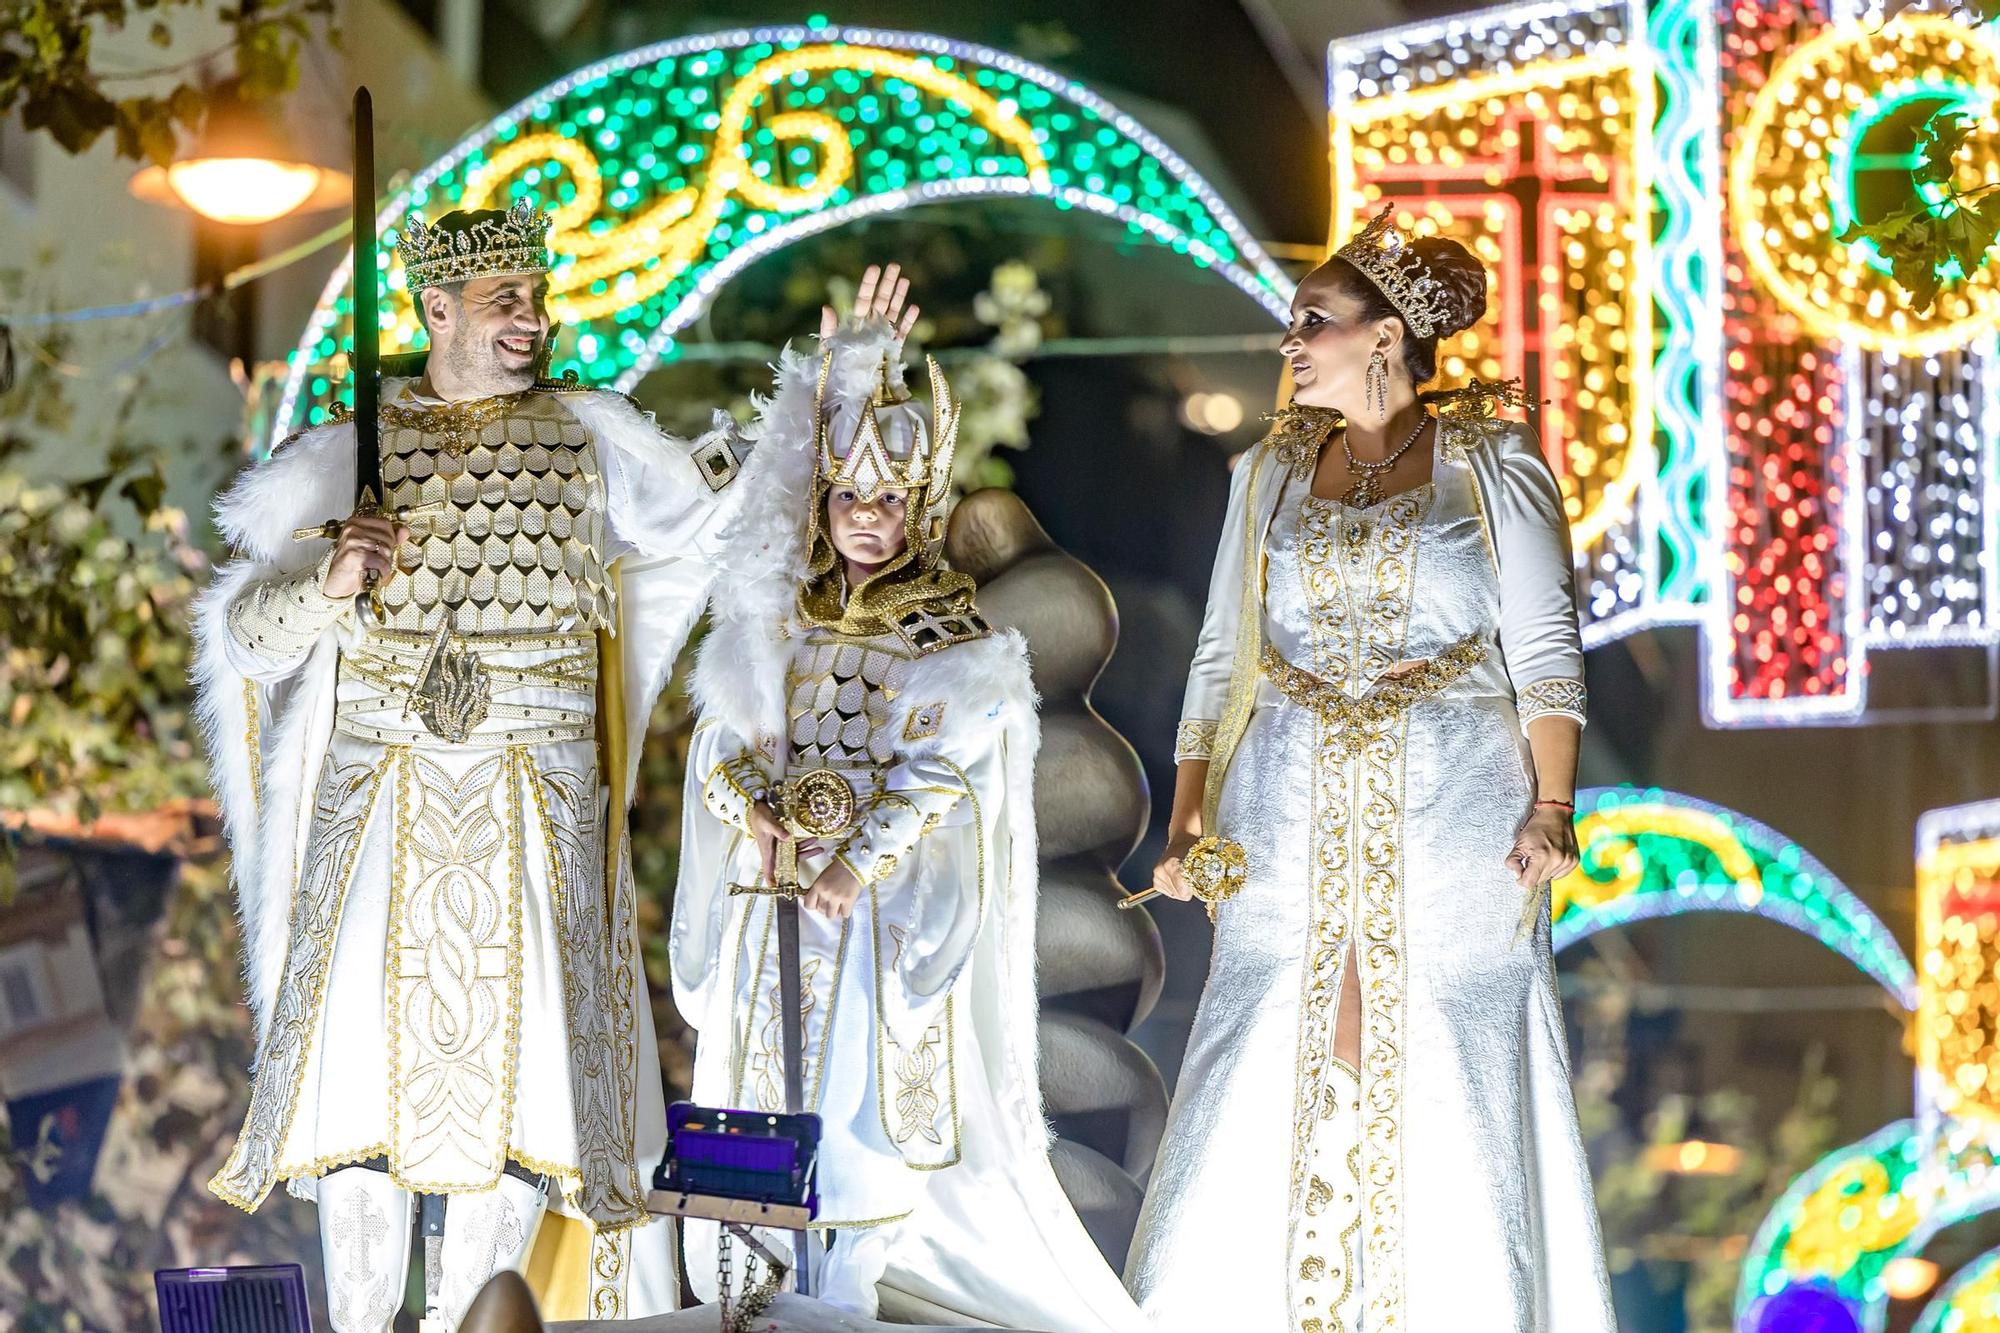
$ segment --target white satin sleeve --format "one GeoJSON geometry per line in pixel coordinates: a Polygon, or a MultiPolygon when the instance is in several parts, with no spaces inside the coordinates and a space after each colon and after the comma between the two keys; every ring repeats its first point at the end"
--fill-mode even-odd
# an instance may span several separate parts
{"type": "Polygon", "coordinates": [[[1254,450],[1238,459],[1233,475],[1201,632],[1189,673],[1175,744],[1175,762],[1211,758],[1228,691],[1243,605],[1245,528],[1248,523],[1249,479],[1258,460],[1254,450]]]}
{"type": "Polygon", "coordinates": [[[723,766],[742,761],[754,751],[740,735],[724,724],[706,720],[698,723],[690,740],[683,791],[682,830],[678,878],[671,911],[668,946],[671,988],[678,1011],[697,1030],[714,1026],[721,1020],[711,1006],[726,956],[726,926],[730,908],[729,884],[736,879],[755,876],[755,854],[739,810],[733,805],[728,788],[717,788],[712,779],[723,766]]]}
{"type": "Polygon", "coordinates": [[[1566,513],[1560,489],[1531,427],[1516,423],[1494,443],[1499,451],[1496,483],[1487,499],[1500,581],[1500,646],[1523,728],[1538,718],[1557,714],[1585,723],[1587,699],[1577,605],[1577,584],[1566,513]]]}
{"type": "Polygon", "coordinates": [[[689,442],[661,432],[650,413],[644,413],[613,395],[591,395],[616,401],[592,403],[597,435],[611,447],[601,450],[613,558],[630,555],[645,563],[681,558],[706,562],[719,551],[722,533],[735,508],[732,484],[748,451],[741,428],[726,412],[716,411],[710,429],[689,442]]]}

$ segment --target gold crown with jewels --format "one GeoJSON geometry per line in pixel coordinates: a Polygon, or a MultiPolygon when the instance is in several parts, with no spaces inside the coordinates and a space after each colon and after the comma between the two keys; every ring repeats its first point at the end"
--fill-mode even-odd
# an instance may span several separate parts
{"type": "Polygon", "coordinates": [[[842,453],[834,453],[824,399],[833,355],[829,352],[823,360],[816,393],[816,454],[818,473],[827,485],[851,488],[863,501],[872,501],[884,489],[902,490],[940,501],[949,493],[961,407],[935,358],[926,358],[932,391],[930,427],[900,414],[890,418],[894,425],[886,428],[877,410],[909,402],[909,396],[891,385],[889,356],[884,354],[876,387],[842,453]]]}
{"type": "Polygon", "coordinates": [[[1367,277],[1388,299],[1416,337],[1432,337],[1448,324],[1452,316],[1447,288],[1429,272],[1407,237],[1393,222],[1394,205],[1385,205],[1378,215],[1352,239],[1334,252],[1336,257],[1346,260],[1367,277]]]}
{"type": "Polygon", "coordinates": [[[414,214],[407,221],[396,247],[405,264],[407,288],[412,294],[425,287],[486,277],[547,273],[550,268],[546,240],[552,221],[550,214],[538,212],[533,202],[523,197],[506,210],[451,211],[430,224],[414,214]]]}

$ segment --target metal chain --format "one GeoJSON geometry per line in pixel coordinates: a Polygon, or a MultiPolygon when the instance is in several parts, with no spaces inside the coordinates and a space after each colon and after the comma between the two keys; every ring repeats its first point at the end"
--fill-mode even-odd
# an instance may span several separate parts
{"type": "Polygon", "coordinates": [[[719,1326],[721,1333],[734,1333],[735,1326],[731,1295],[731,1267],[732,1245],[731,1233],[726,1224],[719,1224],[719,1255],[718,1290],[720,1313],[719,1326]]]}
{"type": "Polygon", "coordinates": [[[788,1270],[782,1262],[760,1262],[759,1246],[752,1236],[744,1262],[744,1291],[740,1302],[732,1301],[732,1227],[721,1223],[718,1250],[718,1283],[719,1333],[752,1333],[751,1325],[769,1306],[788,1270]]]}

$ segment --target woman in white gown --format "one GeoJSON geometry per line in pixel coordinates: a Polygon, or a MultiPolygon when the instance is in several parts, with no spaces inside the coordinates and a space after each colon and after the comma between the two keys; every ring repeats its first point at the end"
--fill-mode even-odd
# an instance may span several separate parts
{"type": "Polygon", "coordinates": [[[1612,1322],[1592,1191],[1573,1109],[1549,940],[1545,884],[1575,865],[1572,794],[1585,697],[1567,525],[1560,493],[1531,429],[1490,415],[1499,386],[1419,397],[1435,371],[1437,339],[1469,328],[1485,311],[1485,272],[1456,242],[1405,239],[1385,213],[1300,285],[1284,350],[1294,375],[1294,406],[1238,468],[1179,734],[1173,824],[1154,887],[1175,898],[1236,891],[1213,905],[1215,948],[1126,1280],[1155,1327],[1325,1333],[1610,1333],[1612,1322]]]}

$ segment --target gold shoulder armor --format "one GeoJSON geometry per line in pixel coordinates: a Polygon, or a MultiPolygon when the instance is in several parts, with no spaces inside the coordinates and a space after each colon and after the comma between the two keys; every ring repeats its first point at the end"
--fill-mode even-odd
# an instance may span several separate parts
{"type": "Polygon", "coordinates": [[[891,622],[891,627],[906,646],[920,657],[937,651],[990,636],[993,630],[973,605],[968,601],[960,607],[948,609],[922,604],[909,608],[891,622]]]}
{"type": "Polygon", "coordinates": [[[590,387],[583,384],[576,370],[570,369],[564,371],[560,378],[537,378],[532,387],[532,391],[558,393],[579,392],[585,391],[590,387]]]}

